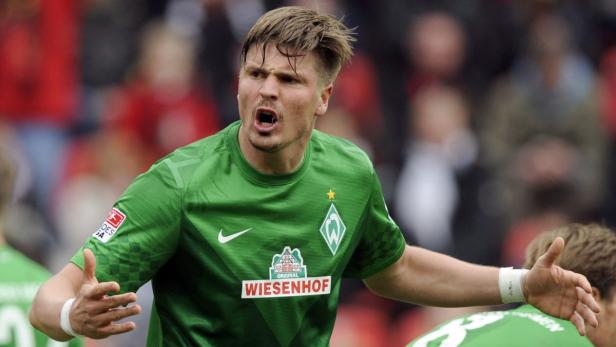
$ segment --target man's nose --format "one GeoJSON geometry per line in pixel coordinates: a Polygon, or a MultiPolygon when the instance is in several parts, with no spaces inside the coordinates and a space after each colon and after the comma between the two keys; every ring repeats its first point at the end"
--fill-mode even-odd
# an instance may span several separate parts
{"type": "Polygon", "coordinates": [[[264,80],[262,84],[259,92],[263,98],[271,99],[275,99],[278,97],[279,89],[279,83],[275,76],[271,75],[268,75],[264,80]]]}

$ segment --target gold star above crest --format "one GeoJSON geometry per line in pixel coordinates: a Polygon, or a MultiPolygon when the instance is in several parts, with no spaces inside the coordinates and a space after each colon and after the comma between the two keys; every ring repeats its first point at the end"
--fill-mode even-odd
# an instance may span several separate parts
{"type": "Polygon", "coordinates": [[[328,198],[330,201],[335,199],[335,195],[336,193],[331,189],[330,188],[329,192],[326,193],[328,197],[328,198]]]}

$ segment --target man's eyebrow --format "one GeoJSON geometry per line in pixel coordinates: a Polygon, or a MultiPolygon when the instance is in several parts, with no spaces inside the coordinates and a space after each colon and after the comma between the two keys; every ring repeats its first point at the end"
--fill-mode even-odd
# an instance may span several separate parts
{"type": "Polygon", "coordinates": [[[302,76],[302,75],[298,73],[292,71],[278,70],[273,73],[276,75],[285,77],[300,78],[301,80],[302,76]]]}
{"type": "Polygon", "coordinates": [[[278,70],[274,72],[275,75],[288,78],[296,79],[301,81],[305,81],[307,77],[303,74],[297,71],[293,71],[290,67],[289,70],[278,70]]]}
{"type": "Polygon", "coordinates": [[[282,70],[275,69],[274,71],[265,68],[259,64],[254,63],[250,64],[246,64],[245,69],[249,71],[263,72],[268,74],[273,73],[275,76],[280,77],[290,78],[297,79],[303,81],[305,80],[305,76],[300,73],[294,71],[290,68],[282,70]]]}
{"type": "Polygon", "coordinates": [[[245,65],[245,69],[254,70],[266,71],[266,69],[261,65],[253,63],[248,63],[245,65]]]}

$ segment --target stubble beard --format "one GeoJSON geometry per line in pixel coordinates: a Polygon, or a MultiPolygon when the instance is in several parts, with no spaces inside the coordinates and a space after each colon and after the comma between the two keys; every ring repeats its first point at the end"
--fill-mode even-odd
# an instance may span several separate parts
{"type": "Polygon", "coordinates": [[[266,135],[262,135],[258,135],[249,137],[249,141],[252,146],[259,151],[271,154],[278,152],[281,148],[281,144],[278,142],[272,142],[268,144],[264,144],[260,143],[259,139],[254,137],[271,137],[266,135]]]}

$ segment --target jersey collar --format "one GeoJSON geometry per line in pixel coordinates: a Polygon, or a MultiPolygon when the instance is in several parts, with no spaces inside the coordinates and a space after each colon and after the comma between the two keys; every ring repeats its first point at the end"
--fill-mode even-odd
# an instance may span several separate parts
{"type": "Polygon", "coordinates": [[[255,183],[262,185],[283,185],[293,183],[303,176],[310,165],[310,161],[312,149],[312,141],[308,141],[308,145],[305,152],[303,161],[299,168],[292,173],[277,175],[272,175],[264,174],[256,170],[245,158],[240,149],[238,137],[240,125],[240,121],[236,121],[227,127],[226,136],[226,141],[231,153],[234,162],[246,178],[255,183]]]}

